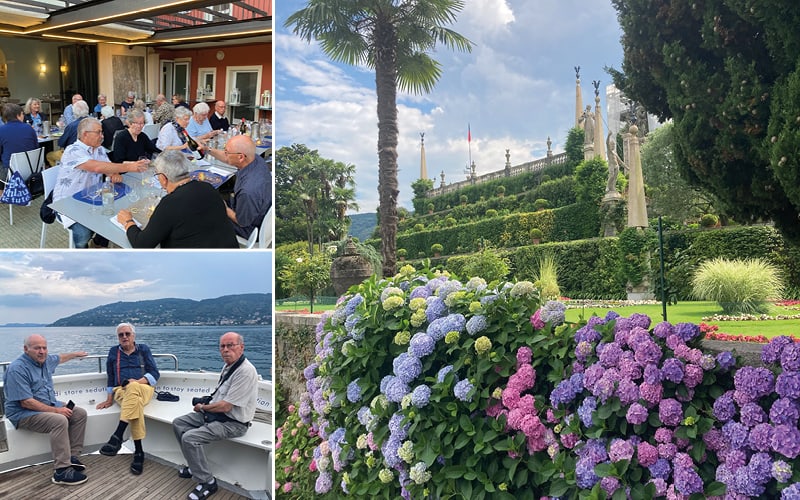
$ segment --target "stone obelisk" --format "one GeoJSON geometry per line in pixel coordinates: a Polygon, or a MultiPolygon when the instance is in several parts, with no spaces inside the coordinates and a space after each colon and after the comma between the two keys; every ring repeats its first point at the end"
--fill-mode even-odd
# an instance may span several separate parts
{"type": "Polygon", "coordinates": [[[420,161],[420,179],[428,179],[427,173],[426,158],[425,154],[424,139],[424,132],[420,133],[421,138],[420,161]]]}
{"type": "Polygon", "coordinates": [[[576,89],[575,112],[575,127],[583,128],[582,126],[581,119],[583,111],[583,105],[579,74],[580,66],[575,66],[576,82],[576,89]]]}
{"type": "Polygon", "coordinates": [[[605,158],[605,140],[602,123],[602,111],[600,105],[599,89],[600,81],[593,81],[592,83],[594,87],[595,99],[595,122],[593,144],[594,142],[594,156],[596,157],[605,158]]]}

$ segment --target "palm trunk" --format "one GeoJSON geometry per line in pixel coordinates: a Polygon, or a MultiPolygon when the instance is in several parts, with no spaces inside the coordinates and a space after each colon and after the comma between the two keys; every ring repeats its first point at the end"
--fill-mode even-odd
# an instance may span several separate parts
{"type": "Polygon", "coordinates": [[[397,73],[396,48],[396,31],[390,23],[379,22],[375,29],[376,49],[376,59],[375,63],[376,75],[377,110],[379,131],[378,142],[379,168],[379,199],[381,250],[383,262],[383,277],[393,276],[396,271],[396,261],[397,199],[399,194],[397,176],[397,157],[398,133],[396,98],[397,73]]]}

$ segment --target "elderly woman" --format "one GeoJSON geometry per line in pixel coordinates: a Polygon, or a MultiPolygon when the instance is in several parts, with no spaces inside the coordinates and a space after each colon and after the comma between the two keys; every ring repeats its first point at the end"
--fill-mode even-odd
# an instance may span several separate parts
{"type": "Polygon", "coordinates": [[[37,129],[42,125],[43,118],[40,113],[41,103],[39,99],[33,97],[28,99],[24,107],[24,117],[23,121],[37,129]]]}
{"type": "MultiPolygon", "coordinates": [[[[135,99],[133,109],[139,110],[143,113],[145,120],[145,125],[154,123],[152,115],[148,110],[145,102],[141,99],[135,99]]],[[[128,117],[130,113],[129,110],[128,117]]]]}
{"type": "Polygon", "coordinates": [[[200,102],[195,105],[193,109],[193,115],[187,127],[187,131],[189,135],[197,140],[205,141],[217,135],[220,132],[217,130],[213,130],[210,122],[208,118],[210,110],[209,106],[204,102],[200,102]]]}
{"type": "Polygon", "coordinates": [[[127,131],[117,135],[114,141],[113,146],[112,156],[115,162],[132,161],[136,161],[143,157],[152,158],[154,153],[159,153],[160,151],[153,143],[147,135],[141,133],[145,124],[145,119],[143,114],[139,109],[134,109],[128,112],[127,120],[129,125],[127,131]]]}
{"type": "Polygon", "coordinates": [[[163,248],[238,248],[238,242],[233,228],[226,214],[226,206],[213,186],[205,182],[192,180],[189,173],[191,164],[182,152],[170,150],[160,154],[154,162],[157,180],[168,193],[156,207],[145,229],[139,229],[129,210],[120,210],[116,218],[124,227],[128,239],[134,248],[153,248],[159,245],[163,248]]]}
{"type": "Polygon", "coordinates": [[[176,150],[188,150],[188,146],[186,145],[188,132],[186,131],[192,112],[186,108],[181,107],[174,109],[174,119],[162,126],[159,132],[156,145],[161,151],[176,150]]]}
{"type": "Polygon", "coordinates": [[[115,116],[113,108],[107,105],[101,108],[102,121],[103,139],[102,146],[108,150],[112,150],[113,141],[115,134],[119,131],[125,129],[125,126],[119,117],[115,116]]]}

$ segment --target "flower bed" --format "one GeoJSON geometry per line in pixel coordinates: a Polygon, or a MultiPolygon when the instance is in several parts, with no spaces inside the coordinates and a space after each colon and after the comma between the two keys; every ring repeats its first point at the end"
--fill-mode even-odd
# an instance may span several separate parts
{"type": "MultiPolygon", "coordinates": [[[[299,403],[299,415],[322,440],[312,450],[317,494],[417,498],[655,498],[800,498],[800,473],[794,473],[800,453],[800,346],[787,337],[778,337],[765,346],[761,360],[770,368],[739,367],[728,351],[712,357],[699,349],[703,334],[699,325],[657,323],[638,313],[624,319],[613,312],[582,325],[562,325],[564,306],[556,301],[540,305],[537,290],[528,282],[490,285],[475,277],[466,283],[406,266],[394,279],[364,282],[354,295],[343,297],[336,309],[323,315],[317,329],[316,361],[304,370],[308,390],[299,403]]],[[[276,470],[285,465],[278,456],[276,470]]]]}

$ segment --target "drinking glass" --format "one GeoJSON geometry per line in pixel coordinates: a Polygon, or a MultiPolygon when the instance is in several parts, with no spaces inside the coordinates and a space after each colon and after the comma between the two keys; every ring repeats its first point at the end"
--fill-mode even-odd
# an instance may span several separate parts
{"type": "Polygon", "coordinates": [[[101,208],[97,201],[102,195],[102,190],[100,185],[95,185],[88,188],[88,194],[92,202],[90,212],[95,213],[101,208]]]}

